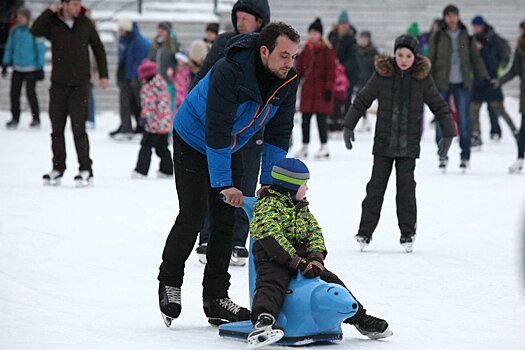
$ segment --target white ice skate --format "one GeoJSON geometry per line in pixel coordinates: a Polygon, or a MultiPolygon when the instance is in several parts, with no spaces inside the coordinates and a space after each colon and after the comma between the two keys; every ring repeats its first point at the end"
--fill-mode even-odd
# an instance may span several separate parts
{"type": "Polygon", "coordinates": [[[63,172],[60,172],[56,170],[53,170],[48,173],[42,176],[44,185],[55,186],[59,186],[61,182],[61,179],[63,175],[63,172]]]}
{"type": "Polygon", "coordinates": [[[329,157],[329,152],[328,148],[326,144],[322,144],[319,150],[315,155],[314,157],[319,160],[324,159],[328,159],[329,157]]]}
{"type": "Polygon", "coordinates": [[[299,151],[295,153],[294,157],[297,158],[302,159],[306,159],[308,155],[308,144],[303,144],[303,145],[299,151]]]}
{"type": "Polygon", "coordinates": [[[89,186],[93,184],[93,177],[89,171],[80,171],[79,174],[74,177],[75,185],[77,187],[85,187],[89,186]]]}
{"type": "Polygon", "coordinates": [[[264,314],[259,315],[257,322],[255,324],[253,329],[248,336],[247,341],[248,342],[247,349],[256,349],[261,347],[267,345],[274,343],[280,340],[284,335],[284,331],[279,327],[274,326],[275,322],[275,318],[271,315],[266,313],[262,313],[264,314]]]}
{"type": "Polygon", "coordinates": [[[509,174],[519,174],[523,168],[524,159],[522,158],[518,158],[509,168],[509,174]]]}

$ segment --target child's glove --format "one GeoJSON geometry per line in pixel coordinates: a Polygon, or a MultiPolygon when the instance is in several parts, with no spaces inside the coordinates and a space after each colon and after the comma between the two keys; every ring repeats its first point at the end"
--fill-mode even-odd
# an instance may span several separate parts
{"type": "Polygon", "coordinates": [[[306,268],[303,272],[304,277],[309,278],[317,277],[321,275],[321,274],[324,270],[324,261],[323,254],[318,252],[313,252],[308,255],[309,263],[306,268]]]}
{"type": "Polygon", "coordinates": [[[347,127],[344,127],[343,130],[343,136],[346,148],[349,150],[351,150],[353,146],[352,147],[352,142],[355,141],[354,136],[354,131],[351,129],[347,127]]]}

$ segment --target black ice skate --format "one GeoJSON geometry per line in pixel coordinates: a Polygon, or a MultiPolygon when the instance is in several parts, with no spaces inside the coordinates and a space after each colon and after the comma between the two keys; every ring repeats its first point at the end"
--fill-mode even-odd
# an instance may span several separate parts
{"type": "Polygon", "coordinates": [[[200,244],[196,249],[196,252],[198,256],[199,262],[205,265],[207,262],[206,254],[207,252],[207,243],[202,243],[204,244],[200,244]]]}
{"type": "Polygon", "coordinates": [[[358,233],[355,237],[357,242],[360,246],[360,251],[364,251],[364,248],[368,245],[370,244],[371,238],[370,236],[360,233],[358,233]]]}
{"type": "Polygon", "coordinates": [[[411,234],[407,234],[407,235],[402,234],[400,239],[400,243],[407,253],[409,253],[413,252],[413,244],[415,240],[415,235],[411,234]]]}
{"type": "Polygon", "coordinates": [[[203,296],[203,307],[204,311],[209,323],[217,326],[223,324],[233,322],[245,321],[250,319],[250,311],[236,304],[229,298],[208,299],[203,296]]]}
{"type": "Polygon", "coordinates": [[[53,170],[48,173],[43,175],[42,178],[45,186],[46,185],[56,186],[60,185],[61,179],[63,175],[63,172],[58,171],[53,169],[53,170]]]}
{"type": "Polygon", "coordinates": [[[388,328],[388,324],[385,320],[368,315],[365,314],[363,318],[355,324],[356,329],[363,335],[371,339],[375,340],[384,338],[392,336],[393,332],[388,328]]]}
{"type": "Polygon", "coordinates": [[[282,328],[275,325],[275,318],[271,314],[263,313],[259,315],[253,329],[249,334],[247,340],[248,344],[247,349],[256,349],[260,347],[274,343],[278,341],[284,336],[284,332],[282,328]]]}
{"type": "Polygon", "coordinates": [[[170,286],[160,283],[158,292],[159,298],[159,304],[163,320],[166,326],[170,327],[171,323],[174,319],[178,318],[181,312],[181,289],[177,287],[170,286]]]}
{"type": "Polygon", "coordinates": [[[241,246],[236,246],[232,248],[232,253],[230,261],[230,265],[237,266],[245,266],[247,262],[249,254],[248,250],[245,248],[241,246]]]}
{"type": "Polygon", "coordinates": [[[440,157],[439,160],[439,164],[438,166],[440,170],[444,173],[446,172],[447,164],[448,166],[448,157],[440,157]]]}
{"type": "Polygon", "coordinates": [[[79,174],[74,177],[75,185],[77,187],[86,187],[93,184],[93,176],[90,171],[83,170],[85,171],[80,171],[79,174]]]}

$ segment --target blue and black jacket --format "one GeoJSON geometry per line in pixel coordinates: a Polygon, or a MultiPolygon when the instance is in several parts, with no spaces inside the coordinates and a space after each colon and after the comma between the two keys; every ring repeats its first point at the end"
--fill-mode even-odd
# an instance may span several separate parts
{"type": "Polygon", "coordinates": [[[179,109],[174,119],[174,129],[186,143],[207,156],[211,187],[215,188],[232,186],[231,155],[243,147],[250,138],[258,131],[265,127],[260,183],[271,184],[271,169],[274,163],[286,156],[292,129],[298,83],[296,71],[292,68],[285,79],[276,81],[267,100],[263,100],[257,83],[256,70],[258,33],[245,33],[232,38],[226,52],[226,56],[218,61],[214,66],[189,94],[179,109]]]}

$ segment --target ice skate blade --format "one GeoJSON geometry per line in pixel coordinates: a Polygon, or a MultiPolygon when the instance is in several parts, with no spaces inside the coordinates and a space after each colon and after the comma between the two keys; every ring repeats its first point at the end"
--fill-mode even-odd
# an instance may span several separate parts
{"type": "Polygon", "coordinates": [[[247,341],[248,342],[247,349],[255,349],[277,342],[282,338],[283,338],[284,334],[283,330],[277,329],[270,329],[272,330],[265,331],[261,333],[248,338],[247,341]]]}
{"type": "Polygon", "coordinates": [[[43,181],[43,185],[46,186],[60,186],[61,182],[61,179],[49,180],[44,179],[43,181]]]}
{"type": "Polygon", "coordinates": [[[93,185],[93,181],[91,180],[74,180],[75,182],[75,187],[78,188],[82,188],[89,187],[93,185]]]}
{"type": "Polygon", "coordinates": [[[198,259],[201,264],[206,265],[207,263],[207,261],[206,254],[196,254],[198,255],[198,259]]]}
{"type": "Polygon", "coordinates": [[[165,324],[167,328],[170,328],[171,324],[174,319],[174,318],[168,316],[161,312],[161,315],[165,324]]]}
{"type": "Polygon", "coordinates": [[[405,249],[406,253],[412,253],[413,251],[413,242],[409,242],[411,243],[402,243],[401,246],[405,249]]]}
{"type": "Polygon", "coordinates": [[[367,337],[372,340],[377,340],[389,337],[393,335],[393,332],[388,328],[383,332],[382,333],[376,332],[369,332],[363,331],[357,327],[355,328],[363,335],[367,337]]]}
{"type": "Polygon", "coordinates": [[[245,266],[247,262],[247,258],[241,257],[236,257],[232,255],[230,261],[230,265],[234,266],[238,266],[240,267],[245,266]]]}

